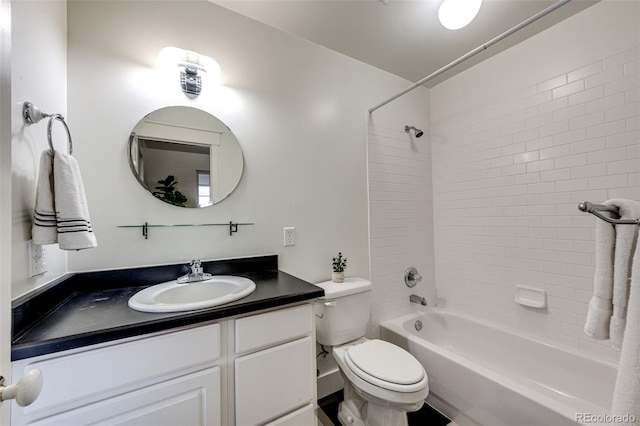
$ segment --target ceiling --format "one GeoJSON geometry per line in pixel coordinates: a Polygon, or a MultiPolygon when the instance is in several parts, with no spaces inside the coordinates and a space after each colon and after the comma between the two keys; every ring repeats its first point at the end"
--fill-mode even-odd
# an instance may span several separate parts
{"type": "MultiPolygon", "coordinates": [[[[484,0],[476,19],[465,28],[454,31],[445,29],[438,21],[437,12],[441,0],[210,0],[219,5],[258,21],[341,53],[414,82],[421,79],[480,46],[555,3],[555,0],[484,0]]],[[[595,4],[599,0],[572,0],[572,1],[510,36],[425,84],[431,87],[475,64],[595,4]]]]}

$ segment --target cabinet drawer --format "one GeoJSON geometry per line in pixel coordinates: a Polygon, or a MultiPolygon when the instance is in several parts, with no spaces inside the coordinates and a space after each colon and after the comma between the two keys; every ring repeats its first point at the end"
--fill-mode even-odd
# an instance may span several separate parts
{"type": "Polygon", "coordinates": [[[314,405],[310,404],[285,416],[279,418],[272,422],[266,424],[265,426],[313,426],[317,425],[317,422],[314,405]]]}
{"type": "Polygon", "coordinates": [[[243,353],[255,350],[260,349],[310,334],[313,326],[312,319],[312,310],[311,305],[307,304],[301,306],[255,315],[239,319],[235,321],[235,344],[237,353],[243,353]]]}
{"type": "Polygon", "coordinates": [[[235,362],[236,412],[236,424],[246,426],[260,424],[283,415],[312,402],[314,398],[315,376],[313,342],[309,336],[305,338],[238,358],[235,362]]]}
{"type": "Polygon", "coordinates": [[[42,370],[44,380],[41,394],[33,404],[19,410],[26,417],[45,415],[104,399],[117,392],[136,389],[174,376],[182,370],[212,362],[220,357],[220,325],[215,324],[206,326],[175,332],[94,349],[68,355],[61,355],[51,358],[28,363],[13,370],[17,378],[32,367],[42,370]]]}

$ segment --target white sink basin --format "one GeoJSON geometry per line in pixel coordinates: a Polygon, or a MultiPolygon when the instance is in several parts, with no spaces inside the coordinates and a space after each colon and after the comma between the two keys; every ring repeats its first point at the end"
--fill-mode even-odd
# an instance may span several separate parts
{"type": "Polygon", "coordinates": [[[221,275],[215,276],[204,281],[181,284],[174,280],[149,287],[140,291],[132,296],[128,302],[129,307],[135,310],[145,312],[174,312],[189,311],[217,306],[237,300],[247,296],[255,290],[256,285],[252,280],[241,277],[221,275]]]}

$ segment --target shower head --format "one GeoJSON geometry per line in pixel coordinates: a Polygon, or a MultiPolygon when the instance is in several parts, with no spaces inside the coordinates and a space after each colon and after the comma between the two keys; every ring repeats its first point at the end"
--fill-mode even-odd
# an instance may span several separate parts
{"type": "Polygon", "coordinates": [[[418,139],[420,137],[425,133],[421,130],[416,128],[417,127],[405,125],[405,132],[409,133],[411,131],[409,130],[414,130],[415,134],[415,135],[418,139]]]}

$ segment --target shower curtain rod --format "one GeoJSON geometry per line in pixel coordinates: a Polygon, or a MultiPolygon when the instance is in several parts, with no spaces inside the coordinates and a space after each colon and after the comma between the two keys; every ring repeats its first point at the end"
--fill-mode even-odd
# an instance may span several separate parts
{"type": "Polygon", "coordinates": [[[514,33],[532,23],[570,2],[572,0],[560,0],[524,21],[464,55],[427,76],[386,100],[370,108],[368,113],[372,113],[376,110],[403,95],[429,81],[468,59],[485,50],[489,47],[514,33]]]}

